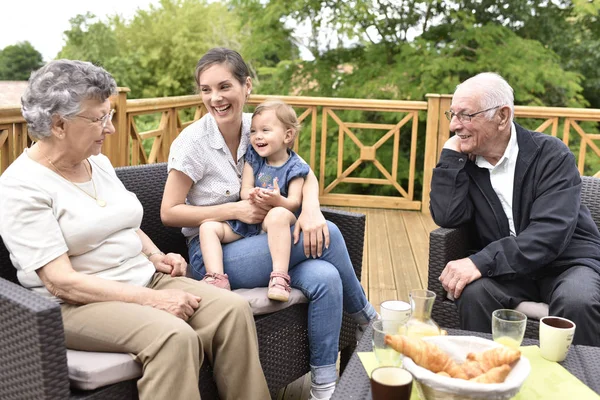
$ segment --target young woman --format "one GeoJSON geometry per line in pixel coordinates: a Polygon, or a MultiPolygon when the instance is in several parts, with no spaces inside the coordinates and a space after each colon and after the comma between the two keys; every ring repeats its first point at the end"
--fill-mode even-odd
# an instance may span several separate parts
{"type": "MultiPolygon", "coordinates": [[[[223,48],[213,48],[198,61],[195,74],[197,85],[208,114],[182,131],[171,147],[169,158],[169,173],[162,202],[161,217],[166,225],[183,227],[183,234],[187,237],[192,271],[195,278],[202,279],[206,273],[199,241],[199,226],[206,221],[224,221],[234,219],[253,224],[262,223],[269,208],[248,200],[239,200],[245,156],[250,140],[251,115],[242,111],[252,88],[248,67],[237,52],[223,48]]],[[[336,364],[343,309],[359,323],[366,324],[377,315],[367,299],[353,269],[342,235],[335,225],[324,220],[318,200],[318,183],[312,170],[307,176],[303,187],[302,211],[293,229],[294,241],[291,250],[289,266],[291,286],[300,289],[310,301],[308,322],[312,387],[311,399],[329,399],[333,392],[337,377],[336,364]]],[[[223,245],[224,271],[228,276],[232,288],[267,287],[272,269],[272,262],[266,235],[257,235],[223,245]]]]}

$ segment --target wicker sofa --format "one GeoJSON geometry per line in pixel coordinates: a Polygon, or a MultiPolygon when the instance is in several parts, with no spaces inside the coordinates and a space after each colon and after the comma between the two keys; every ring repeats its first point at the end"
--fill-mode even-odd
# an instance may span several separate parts
{"type": "MultiPolygon", "coordinates": [[[[18,285],[16,278],[16,271],[10,262],[7,250],[0,239],[0,369],[0,399],[133,399],[137,398],[136,380],[132,379],[91,390],[77,390],[70,387],[63,328],[59,306],[18,285]]],[[[307,331],[307,303],[299,303],[269,314],[254,316],[258,335],[260,359],[272,396],[276,395],[278,389],[285,386],[310,371],[307,331]]],[[[179,229],[164,227],[160,220],[159,210],[167,172],[165,163],[140,166],[117,168],[117,174],[128,189],[136,193],[144,208],[142,228],[163,251],[178,252],[187,257],[187,247],[179,229]]],[[[325,217],[339,227],[345,239],[357,276],[361,276],[365,221],[365,215],[324,209],[325,217]]],[[[356,345],[355,332],[356,326],[345,314],[340,338],[341,368],[345,366],[356,345]]],[[[219,399],[210,366],[206,363],[201,368],[199,387],[203,399],[219,399]]]]}
{"type": "MultiPolygon", "coordinates": [[[[475,247],[474,232],[466,225],[455,229],[439,228],[430,233],[429,267],[428,288],[437,294],[432,314],[433,319],[440,325],[446,328],[460,328],[458,311],[453,301],[449,299],[438,278],[449,261],[466,257],[475,247]]],[[[600,226],[600,179],[583,176],[582,181],[581,201],[589,208],[596,225],[600,226]]],[[[539,321],[534,314],[527,311],[537,307],[538,303],[525,302],[518,308],[529,315],[525,336],[537,339],[539,332],[539,321]]]]}

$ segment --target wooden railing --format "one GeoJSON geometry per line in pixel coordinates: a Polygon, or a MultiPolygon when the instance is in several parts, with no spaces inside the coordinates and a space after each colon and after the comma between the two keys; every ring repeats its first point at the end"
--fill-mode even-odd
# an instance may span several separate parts
{"type": "MultiPolygon", "coordinates": [[[[396,101],[384,100],[252,95],[249,100],[250,108],[270,98],[280,98],[295,108],[303,127],[294,148],[308,162],[319,178],[321,201],[323,205],[354,206],[428,211],[431,175],[442,147],[449,136],[449,122],[442,113],[450,108],[451,95],[427,94],[427,101],[396,101]],[[384,187],[386,194],[372,194],[384,187]],[[359,172],[370,167],[367,177],[359,172]],[[423,179],[416,179],[421,172],[423,179]]],[[[115,166],[133,165],[166,161],[171,143],[183,129],[207,113],[198,95],[148,99],[127,99],[128,88],[120,88],[118,95],[111,99],[116,112],[112,120],[118,134],[107,136],[103,150],[115,166]],[[153,124],[144,122],[144,118],[159,121],[153,124]]],[[[516,120],[531,129],[562,137],[563,142],[575,150],[580,173],[600,176],[600,171],[592,170],[585,160],[599,160],[591,164],[600,166],[600,149],[596,142],[599,138],[600,109],[583,109],[516,106],[515,110],[516,120]]],[[[0,107],[0,169],[1,173],[30,144],[25,123],[18,107],[0,107]]]]}

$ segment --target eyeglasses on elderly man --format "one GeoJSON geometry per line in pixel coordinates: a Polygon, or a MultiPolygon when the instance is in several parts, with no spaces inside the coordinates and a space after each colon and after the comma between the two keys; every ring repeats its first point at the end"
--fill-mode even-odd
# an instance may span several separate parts
{"type": "Polygon", "coordinates": [[[460,122],[462,123],[471,121],[473,117],[482,113],[501,107],[500,105],[493,107],[473,113],[469,114],[463,113],[454,113],[453,111],[449,110],[444,112],[445,115],[449,121],[453,121],[452,120],[453,117],[457,117],[460,122]]]}

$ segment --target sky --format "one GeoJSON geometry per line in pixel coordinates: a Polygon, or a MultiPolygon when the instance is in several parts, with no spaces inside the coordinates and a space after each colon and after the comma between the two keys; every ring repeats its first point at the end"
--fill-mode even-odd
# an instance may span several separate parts
{"type": "Polygon", "coordinates": [[[44,61],[49,61],[54,59],[65,43],[63,33],[70,28],[69,20],[79,14],[84,14],[89,11],[104,21],[108,15],[118,14],[125,18],[131,18],[135,13],[137,9],[149,9],[150,4],[158,5],[159,0],[47,0],[0,0],[0,18],[2,22],[0,29],[0,50],[9,45],[13,45],[28,40],[34,48],[42,54],[44,61]]]}

